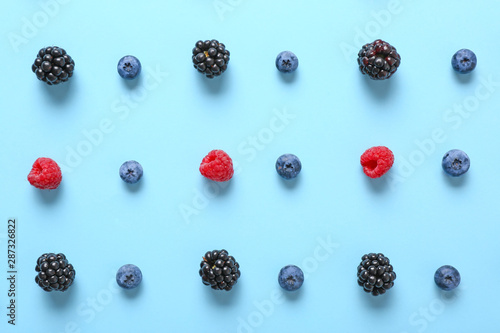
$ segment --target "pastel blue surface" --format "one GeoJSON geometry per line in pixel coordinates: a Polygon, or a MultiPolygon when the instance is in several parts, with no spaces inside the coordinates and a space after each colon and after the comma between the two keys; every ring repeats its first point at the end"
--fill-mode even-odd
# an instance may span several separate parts
{"type": "Polygon", "coordinates": [[[472,332],[496,330],[499,292],[495,278],[499,275],[498,142],[500,86],[497,1],[324,1],[307,2],[246,0],[172,1],[91,1],[45,0],[7,2],[0,27],[3,54],[0,161],[2,165],[0,251],[1,272],[7,272],[6,244],[7,218],[18,218],[17,327],[7,324],[8,280],[0,281],[0,332],[398,332],[472,332]],[[378,38],[391,42],[403,57],[400,69],[388,82],[373,82],[360,74],[355,59],[361,46],[378,38]],[[204,251],[225,248],[241,265],[242,277],[232,292],[215,292],[203,285],[197,271],[204,251]],[[382,252],[390,258],[398,275],[393,290],[378,298],[365,294],[356,282],[356,268],[363,253],[382,252]],[[67,293],[45,293],[34,283],[36,258],[44,252],[64,252],[77,271],[75,283],[67,293]],[[68,84],[50,87],[37,80],[30,68],[40,47],[60,45],[75,59],[75,74],[68,84]],[[191,64],[191,50],[198,39],[220,39],[232,53],[228,69],[220,79],[209,80],[198,74],[191,64]],[[211,149],[224,149],[238,166],[228,186],[220,187],[204,179],[197,170],[202,159],[211,149]],[[45,192],[32,187],[26,178],[35,159],[43,156],[55,159],[63,168],[63,182],[58,190],[45,192]],[[395,167],[384,177],[373,181],[364,175],[358,160],[365,149],[381,144],[395,153],[395,167]],[[471,158],[471,168],[463,178],[453,179],[443,174],[441,157],[452,148],[463,149],[471,158]],[[282,294],[277,283],[278,271],[287,264],[299,265],[306,275],[304,284],[297,294],[282,294]],[[446,263],[459,269],[463,282],[453,294],[442,294],[432,281],[435,270],[446,263]],[[114,278],[118,267],[130,263],[141,267],[143,282],[135,291],[119,290],[114,278]],[[296,181],[286,182],[276,174],[275,161],[283,153],[297,154],[304,166],[296,181]],[[455,74],[451,67],[451,56],[462,47],[475,51],[478,67],[468,77],[455,74]],[[137,82],[120,79],[115,64],[128,53],[138,57],[144,67],[137,82]],[[133,159],[141,162],[145,174],[137,187],[127,186],[117,174],[121,163],[133,159]],[[296,53],[300,65],[293,76],[280,75],[275,66],[276,55],[285,49],[296,53]]]}

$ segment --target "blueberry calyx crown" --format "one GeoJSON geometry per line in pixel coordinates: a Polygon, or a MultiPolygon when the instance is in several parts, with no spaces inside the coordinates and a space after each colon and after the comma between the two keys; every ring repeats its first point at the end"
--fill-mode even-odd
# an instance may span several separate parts
{"type": "Polygon", "coordinates": [[[452,163],[452,168],[456,170],[460,170],[462,167],[462,161],[458,159],[455,159],[452,163]]]}
{"type": "Polygon", "coordinates": [[[133,68],[133,67],[130,62],[126,62],[125,64],[124,62],[123,69],[124,70],[128,72],[130,72],[133,68]]]}

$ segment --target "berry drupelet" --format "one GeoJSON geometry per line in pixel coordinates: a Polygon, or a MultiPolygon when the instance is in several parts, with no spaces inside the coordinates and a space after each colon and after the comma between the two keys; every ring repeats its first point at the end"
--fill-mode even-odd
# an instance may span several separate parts
{"type": "Polygon", "coordinates": [[[38,258],[35,269],[38,274],[35,278],[35,282],[44,290],[48,292],[55,291],[66,291],[72,284],[76,274],[73,266],[69,263],[64,254],[45,253],[38,258]]]}
{"type": "Polygon", "coordinates": [[[359,52],[358,55],[358,63],[360,71],[364,74],[368,75],[371,79],[378,80],[384,80],[390,78],[396,71],[400,64],[401,60],[400,56],[394,47],[388,43],[378,39],[371,43],[365,44],[359,52]]]}
{"type": "Polygon", "coordinates": [[[393,270],[393,267],[390,263],[389,258],[385,257],[382,253],[374,254],[376,253],[370,253],[364,255],[360,264],[357,270],[358,284],[362,287],[365,292],[370,293],[375,296],[381,295],[394,286],[394,281],[396,278],[396,274],[393,270]]]}
{"type": "Polygon", "coordinates": [[[224,290],[229,291],[236,283],[241,274],[239,268],[240,267],[233,256],[228,255],[227,251],[223,249],[219,251],[217,250],[206,252],[200,265],[199,273],[202,279],[203,284],[209,286],[213,289],[218,290],[224,290]]]}
{"type": "Polygon", "coordinates": [[[198,41],[192,51],[193,54],[192,59],[194,66],[197,70],[208,78],[214,78],[215,76],[219,76],[226,71],[228,63],[230,59],[230,52],[226,49],[224,44],[217,41],[218,40],[212,39],[214,40],[198,41]]]}
{"type": "Polygon", "coordinates": [[[73,76],[75,64],[72,58],[67,54],[65,50],[56,46],[43,48],[39,51],[32,67],[32,70],[36,75],[38,79],[50,85],[54,85],[68,81],[69,78],[73,76]]]}

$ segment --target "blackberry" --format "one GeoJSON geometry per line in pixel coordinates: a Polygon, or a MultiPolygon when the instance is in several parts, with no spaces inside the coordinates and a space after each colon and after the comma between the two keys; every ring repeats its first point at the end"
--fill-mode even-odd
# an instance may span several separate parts
{"type": "Polygon", "coordinates": [[[193,54],[192,59],[194,66],[197,70],[208,78],[213,78],[222,74],[227,68],[228,63],[230,59],[230,52],[226,49],[224,44],[217,41],[218,40],[212,39],[214,40],[198,41],[192,51],[193,54]]]}
{"type": "Polygon", "coordinates": [[[67,54],[65,50],[56,46],[50,47],[42,48],[38,53],[33,65],[32,66],[32,70],[36,75],[38,79],[50,85],[55,85],[68,80],[73,74],[75,64],[72,58],[67,54]]]}
{"type": "Polygon", "coordinates": [[[364,255],[360,264],[357,270],[358,284],[362,287],[365,292],[370,293],[375,296],[381,295],[394,286],[394,281],[396,278],[396,274],[393,270],[393,266],[390,264],[390,260],[381,253],[376,254],[374,253],[370,253],[364,255]]]}
{"type": "Polygon", "coordinates": [[[227,251],[223,249],[219,251],[217,250],[206,252],[200,265],[199,273],[202,279],[203,284],[209,286],[213,289],[218,290],[224,290],[229,291],[236,284],[240,274],[239,265],[233,256],[229,256],[227,251]]]}
{"type": "Polygon", "coordinates": [[[76,273],[72,265],[69,263],[64,254],[45,253],[38,258],[35,269],[38,274],[35,279],[35,282],[44,290],[48,292],[55,291],[65,291],[72,285],[76,273]]]}
{"type": "Polygon", "coordinates": [[[359,52],[358,55],[358,63],[361,73],[368,75],[371,79],[378,80],[382,80],[390,78],[396,71],[400,64],[401,60],[400,56],[394,47],[388,43],[378,39],[371,43],[365,44],[359,52]]]}

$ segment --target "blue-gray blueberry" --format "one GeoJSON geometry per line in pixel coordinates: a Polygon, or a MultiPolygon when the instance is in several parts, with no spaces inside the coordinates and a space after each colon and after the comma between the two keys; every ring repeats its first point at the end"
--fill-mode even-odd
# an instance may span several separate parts
{"type": "Polygon", "coordinates": [[[460,275],[457,269],[452,266],[448,265],[444,265],[437,269],[434,276],[434,280],[437,286],[441,289],[447,291],[453,290],[459,286],[461,279],[460,275]]]}
{"type": "Polygon", "coordinates": [[[292,154],[284,154],[279,157],[276,162],[276,171],[282,178],[287,179],[291,179],[297,177],[301,170],[302,166],[300,161],[298,157],[292,154]]]}
{"type": "Polygon", "coordinates": [[[469,73],[474,70],[477,64],[477,58],[475,54],[471,50],[467,49],[461,49],[454,54],[451,61],[452,66],[455,71],[461,74],[465,74],[469,73]]]}
{"type": "Polygon", "coordinates": [[[280,270],[278,278],[279,285],[284,289],[288,291],[294,291],[299,289],[302,285],[304,281],[304,275],[302,270],[298,267],[294,265],[287,265],[280,270]]]}
{"type": "Polygon", "coordinates": [[[121,77],[127,80],[131,80],[135,78],[140,74],[141,70],[142,67],[140,61],[134,56],[129,55],[122,57],[119,61],[117,67],[118,72],[121,77]]]}
{"type": "Polygon", "coordinates": [[[289,51],[284,51],[279,53],[276,59],[276,66],[279,71],[285,73],[289,73],[293,72],[297,69],[298,65],[298,59],[295,54],[289,51]]]}
{"type": "Polygon", "coordinates": [[[447,152],[444,156],[442,160],[442,167],[445,172],[452,177],[456,177],[460,176],[464,174],[469,170],[470,166],[470,160],[467,154],[461,150],[454,149],[447,152]]]}
{"type": "Polygon", "coordinates": [[[142,280],[142,273],[140,269],[136,266],[132,264],[128,264],[121,266],[117,272],[116,276],[116,280],[119,286],[125,289],[133,289],[139,286],[142,280]]]}
{"type": "Polygon", "coordinates": [[[135,184],[136,183],[142,178],[143,174],[143,169],[141,165],[136,161],[132,160],[128,161],[127,161],[122,164],[119,170],[119,174],[122,180],[127,183],[131,184],[135,184]]]}

